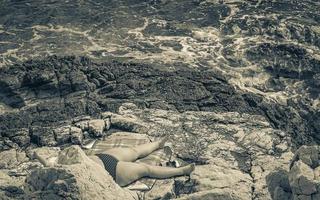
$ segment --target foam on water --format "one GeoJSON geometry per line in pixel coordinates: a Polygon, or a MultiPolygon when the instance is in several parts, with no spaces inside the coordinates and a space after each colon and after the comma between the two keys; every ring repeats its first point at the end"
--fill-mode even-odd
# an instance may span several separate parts
{"type": "MultiPolygon", "coordinates": [[[[265,44],[278,45],[288,45],[306,50],[307,54],[311,59],[320,60],[319,41],[320,27],[316,17],[308,14],[313,12],[319,4],[311,1],[301,2],[301,10],[295,8],[291,1],[255,2],[245,2],[238,0],[208,0],[201,2],[193,8],[184,8],[179,11],[178,3],[168,2],[153,5],[146,2],[128,4],[130,3],[124,1],[94,4],[89,2],[79,5],[83,14],[92,14],[86,18],[92,18],[92,24],[83,23],[84,17],[71,19],[66,9],[58,2],[52,5],[46,5],[45,8],[61,9],[65,16],[58,16],[63,20],[51,20],[53,23],[41,23],[21,28],[17,26],[8,26],[6,22],[0,26],[1,42],[4,46],[0,53],[0,66],[6,66],[19,61],[51,55],[84,55],[94,59],[103,61],[112,58],[162,64],[173,66],[180,63],[196,69],[200,67],[212,68],[223,73],[231,84],[241,90],[253,92],[282,103],[287,99],[299,94],[304,87],[300,80],[290,81],[283,81],[288,84],[280,91],[264,90],[272,75],[262,67],[270,62],[261,58],[249,59],[247,55],[248,51],[253,51],[261,45],[265,44]],[[198,19],[204,19],[213,13],[220,18],[219,24],[203,26],[193,22],[198,19]],[[219,13],[220,5],[229,9],[227,16],[219,13]],[[211,11],[206,9],[204,13],[193,13],[194,9],[212,7],[211,11]],[[187,9],[189,13],[182,13],[175,18],[171,17],[184,9],[187,9]],[[292,12],[287,11],[283,5],[292,6],[292,12]],[[65,23],[64,21],[72,21],[76,23],[65,23]],[[190,14],[190,18],[184,18],[190,14]]],[[[273,65],[286,65],[287,61],[275,55],[273,65]]],[[[21,4],[20,8],[24,9],[27,5],[21,4]]],[[[31,1],[29,6],[35,5],[31,1]]],[[[301,70],[299,66],[299,75],[301,70]]]]}

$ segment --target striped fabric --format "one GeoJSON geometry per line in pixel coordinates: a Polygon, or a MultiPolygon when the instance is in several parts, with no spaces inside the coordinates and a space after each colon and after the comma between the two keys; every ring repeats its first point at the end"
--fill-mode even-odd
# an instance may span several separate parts
{"type": "MultiPolygon", "coordinates": [[[[92,148],[86,153],[93,154],[100,154],[105,151],[112,148],[123,147],[131,147],[151,142],[150,141],[150,139],[145,134],[141,134],[125,132],[117,132],[106,137],[102,140],[97,141],[92,148]]],[[[169,161],[169,158],[162,149],[156,151],[144,158],[140,159],[135,162],[139,163],[143,163],[151,165],[160,165],[160,163],[165,163],[163,162],[169,161]]],[[[138,181],[132,184],[131,185],[143,183],[151,189],[153,185],[154,185],[156,180],[155,179],[147,178],[143,178],[138,181]]]]}

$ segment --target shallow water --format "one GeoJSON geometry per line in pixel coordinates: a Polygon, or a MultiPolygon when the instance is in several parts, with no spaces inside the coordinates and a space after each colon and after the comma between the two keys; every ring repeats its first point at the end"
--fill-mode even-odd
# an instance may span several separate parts
{"type": "MultiPolygon", "coordinates": [[[[111,58],[169,64],[173,66],[183,64],[196,68],[203,67],[216,68],[226,73],[232,83],[243,89],[254,90],[258,92],[268,93],[270,97],[279,96],[279,98],[286,94],[277,95],[277,89],[265,90],[264,85],[269,81],[270,73],[264,73],[268,65],[292,66],[291,71],[299,73],[305,70],[308,61],[315,62],[314,66],[309,67],[312,75],[319,72],[320,46],[320,3],[316,1],[295,1],[291,0],[281,1],[223,1],[211,0],[203,1],[199,0],[177,1],[164,0],[136,1],[78,1],[3,1],[0,5],[0,39],[1,43],[0,54],[0,65],[4,66],[32,58],[39,58],[49,55],[83,55],[100,60],[111,58]],[[264,43],[270,45],[266,50],[259,50],[264,43]],[[304,59],[295,60],[299,55],[304,59]]],[[[295,83],[299,88],[299,74],[295,83]]],[[[290,87],[287,92],[292,93],[296,92],[290,87]]]]}
{"type": "Polygon", "coordinates": [[[268,101],[287,106],[293,106],[299,110],[302,105],[308,107],[307,112],[319,113],[320,107],[319,97],[320,89],[320,2],[313,0],[300,1],[292,0],[247,1],[233,0],[157,0],[139,1],[135,0],[85,1],[80,0],[68,1],[13,1],[3,0],[0,4],[0,66],[8,66],[34,58],[41,59],[50,55],[82,55],[98,61],[104,61],[112,59],[156,64],[174,70],[182,66],[186,66],[195,70],[206,69],[213,69],[220,72],[237,90],[262,95],[268,101]]]}

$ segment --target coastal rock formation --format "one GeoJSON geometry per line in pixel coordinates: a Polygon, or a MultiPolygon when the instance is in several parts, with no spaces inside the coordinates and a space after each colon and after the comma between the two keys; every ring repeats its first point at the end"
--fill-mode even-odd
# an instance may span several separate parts
{"type": "Polygon", "coordinates": [[[289,179],[290,185],[292,189],[294,199],[309,199],[314,200],[319,199],[320,195],[320,175],[319,171],[320,167],[320,162],[319,157],[320,151],[319,146],[302,146],[296,151],[295,155],[291,164],[291,168],[289,174],[289,179]]]}
{"type": "MultiPolygon", "coordinates": [[[[33,152],[38,160],[40,160],[43,165],[40,164],[32,169],[29,167],[29,173],[22,175],[13,174],[6,171],[0,170],[0,179],[1,183],[0,190],[0,199],[93,199],[134,199],[133,192],[132,194],[127,190],[121,188],[115,183],[110,175],[102,167],[86,156],[79,146],[71,146],[61,151],[56,148],[41,147],[33,152]],[[55,162],[51,162],[51,164],[47,166],[47,161],[54,158],[55,162]]],[[[31,164],[25,161],[25,164],[31,166],[31,164]]]]}
{"type": "Polygon", "coordinates": [[[129,199],[127,200],[134,199],[131,194],[118,186],[112,179],[112,178],[103,168],[86,156],[79,146],[71,146],[59,152],[57,165],[55,167],[43,168],[34,170],[30,175],[26,177],[26,192],[25,197],[29,198],[44,199],[52,198],[53,199],[129,199]]]}
{"type": "MultiPolygon", "coordinates": [[[[97,188],[99,194],[106,194],[97,173],[84,171],[81,167],[92,170],[94,163],[84,164],[85,157],[75,145],[85,147],[88,142],[117,136],[119,132],[154,139],[167,135],[176,164],[181,165],[196,162],[196,169],[190,178],[183,177],[155,182],[156,187],[140,196],[149,199],[243,199],[266,200],[319,199],[319,165],[318,148],[320,141],[320,27],[319,2],[314,0],[283,0],[261,1],[223,0],[157,0],[139,1],[118,0],[114,1],[44,1],[1,1],[0,7],[0,199],[19,199],[26,195],[34,195],[38,198],[81,198],[84,186],[90,188],[90,193],[97,188]],[[93,179],[86,185],[84,178],[93,179]]],[[[120,191],[107,175],[106,180],[115,191],[120,191]]]]}
{"type": "MultiPolygon", "coordinates": [[[[72,121],[77,127],[81,128],[94,136],[102,136],[103,130],[110,125],[100,116],[103,111],[109,111],[116,112],[122,103],[131,102],[142,108],[155,108],[167,110],[190,111],[235,112],[244,114],[264,116],[273,128],[282,130],[292,135],[294,143],[297,145],[319,141],[316,134],[320,129],[317,125],[320,119],[317,108],[300,102],[291,102],[292,107],[275,103],[260,95],[249,92],[238,91],[217,71],[208,69],[202,70],[191,70],[187,68],[175,71],[164,68],[160,69],[155,66],[139,64],[111,62],[103,63],[95,63],[84,57],[50,57],[44,60],[31,60],[22,64],[0,69],[1,83],[0,102],[6,106],[7,111],[1,114],[0,118],[3,123],[0,124],[1,136],[0,146],[2,150],[9,149],[15,146],[25,147],[31,142],[40,146],[55,146],[70,142],[70,131],[68,127],[72,121]],[[93,121],[80,116],[91,116],[99,120],[93,121]]],[[[115,125],[125,123],[115,116],[112,120],[115,125]]],[[[140,127],[136,131],[146,131],[146,127],[140,127]]]]}
{"type": "MultiPolygon", "coordinates": [[[[184,162],[195,162],[197,166],[190,179],[176,178],[171,183],[167,183],[163,195],[171,198],[192,199],[203,199],[211,197],[235,199],[277,199],[282,193],[291,195],[291,187],[284,184],[288,177],[289,164],[292,156],[290,144],[292,138],[285,135],[282,131],[274,129],[264,117],[256,115],[242,114],[235,112],[216,112],[194,111],[182,112],[149,108],[140,109],[137,105],[130,103],[120,105],[118,113],[106,112],[102,113],[103,119],[110,118],[111,126],[121,130],[131,131],[144,130],[139,134],[146,134],[150,137],[156,138],[165,136],[169,136],[169,142],[175,155],[184,162]],[[148,124],[148,129],[141,129],[144,125],[148,124]],[[279,176],[282,172],[286,175],[279,176]]],[[[110,193],[111,189],[102,188],[95,186],[105,179],[110,180],[110,184],[116,191],[124,194],[103,169],[85,156],[78,146],[71,146],[62,151],[56,147],[42,147],[28,151],[28,156],[33,162],[37,160],[41,162],[44,167],[37,167],[31,171],[31,175],[25,177],[27,187],[22,194],[41,199],[48,195],[57,198],[72,198],[76,199],[81,197],[88,198],[97,193],[96,198],[101,198],[110,193]],[[86,187],[87,196],[81,191],[86,187]]],[[[158,197],[156,190],[164,186],[161,185],[146,193],[150,199],[158,197]]],[[[80,129],[77,133],[84,133],[81,137],[85,136],[85,131],[87,127],[77,128],[74,122],[70,122],[71,129],[80,129]]],[[[105,129],[105,135],[113,134],[105,129]]],[[[28,158],[23,162],[29,162],[28,158]]]]}
{"type": "MultiPolygon", "coordinates": [[[[4,174],[18,177],[25,180],[29,186],[24,190],[21,184],[10,193],[7,187],[1,189],[2,193],[13,196],[22,194],[46,196],[79,198],[83,187],[92,187],[102,179],[99,179],[87,186],[84,180],[90,176],[96,176],[75,167],[74,170],[80,170],[83,176],[77,176],[78,172],[70,169],[74,165],[92,170],[94,166],[83,164],[83,157],[70,158],[60,150],[73,144],[81,145],[90,139],[98,139],[107,138],[115,132],[122,131],[143,134],[153,138],[168,136],[172,150],[181,163],[196,163],[196,168],[189,180],[178,178],[172,180],[163,191],[163,195],[169,198],[202,199],[213,197],[231,199],[291,199],[298,190],[294,180],[300,178],[290,176],[289,165],[295,147],[303,143],[319,142],[314,135],[318,130],[317,126],[308,127],[319,120],[316,116],[316,108],[309,106],[300,109],[301,103],[291,102],[296,106],[289,107],[272,102],[263,96],[246,91],[238,91],[216,70],[192,70],[185,68],[176,71],[151,65],[113,62],[96,63],[85,57],[52,57],[42,60],[33,60],[6,68],[0,69],[2,89],[0,99],[7,109],[0,115],[1,140],[0,148],[9,160],[1,164],[4,174]],[[32,177],[46,177],[51,175],[56,179],[44,179],[44,185],[39,186],[32,177]],[[20,152],[27,155],[26,160],[17,159],[20,152]],[[63,189],[64,185],[70,185],[70,190],[63,189]],[[43,188],[47,192],[38,192],[43,188]]],[[[157,191],[149,191],[145,196],[151,199],[157,197],[157,191]]],[[[291,169],[301,173],[307,166],[299,165],[291,169]]],[[[306,193],[314,194],[314,188],[306,193]]],[[[309,161],[306,165],[317,165],[309,161]]],[[[103,186],[96,190],[106,190],[103,186]]],[[[302,160],[309,160],[300,155],[302,160]]]]}

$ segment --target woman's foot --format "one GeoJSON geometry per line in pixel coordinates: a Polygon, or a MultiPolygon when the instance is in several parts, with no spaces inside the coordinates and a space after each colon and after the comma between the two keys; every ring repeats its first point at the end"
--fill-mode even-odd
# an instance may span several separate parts
{"type": "Polygon", "coordinates": [[[183,168],[184,175],[190,175],[195,169],[195,163],[193,163],[188,165],[187,165],[181,168],[183,168]]]}
{"type": "Polygon", "coordinates": [[[158,141],[159,145],[159,149],[163,148],[165,144],[165,143],[168,139],[170,137],[166,136],[164,137],[158,141]]]}

